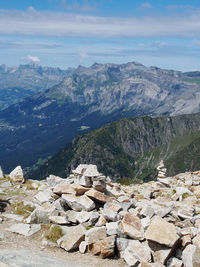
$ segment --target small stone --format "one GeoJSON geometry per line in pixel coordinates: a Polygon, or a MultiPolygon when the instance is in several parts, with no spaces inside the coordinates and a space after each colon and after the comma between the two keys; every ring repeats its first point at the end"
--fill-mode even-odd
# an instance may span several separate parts
{"type": "Polygon", "coordinates": [[[98,181],[93,181],[93,188],[97,190],[97,191],[104,192],[106,191],[106,184],[104,180],[96,180],[98,181]]]}
{"type": "Polygon", "coordinates": [[[117,235],[119,231],[119,222],[108,222],[110,223],[106,223],[106,227],[107,235],[110,235],[108,236],[113,235],[117,235]]]}
{"type": "Polygon", "coordinates": [[[87,242],[83,241],[82,241],[79,246],[79,249],[80,253],[84,254],[85,253],[87,252],[88,247],[87,242]]]}
{"type": "Polygon", "coordinates": [[[53,192],[60,195],[65,194],[74,194],[75,192],[74,187],[73,189],[72,185],[68,184],[64,185],[61,185],[59,184],[55,186],[53,190],[53,192]]]}
{"type": "Polygon", "coordinates": [[[80,181],[79,180],[80,185],[88,187],[91,187],[92,186],[92,182],[91,177],[83,176],[81,176],[80,181]]]}
{"type": "Polygon", "coordinates": [[[185,235],[181,238],[182,246],[183,248],[190,244],[191,244],[191,235],[185,235]]]}
{"type": "Polygon", "coordinates": [[[70,221],[66,218],[68,217],[58,216],[49,216],[49,220],[54,223],[56,224],[63,225],[70,224],[70,221]]]}
{"type": "Polygon", "coordinates": [[[81,242],[84,241],[84,236],[85,238],[86,229],[81,225],[79,225],[75,227],[67,234],[66,235],[65,239],[60,243],[60,247],[66,250],[67,251],[72,251],[78,248],[81,242]]]}
{"type": "Polygon", "coordinates": [[[124,217],[121,223],[122,232],[130,237],[134,239],[141,240],[144,238],[144,230],[141,223],[140,219],[136,216],[132,216],[132,215],[127,213],[124,217]]]}
{"type": "Polygon", "coordinates": [[[97,228],[98,227],[106,225],[107,221],[104,217],[105,216],[101,215],[100,216],[96,224],[97,228]]]}
{"type": "Polygon", "coordinates": [[[122,206],[116,201],[112,201],[114,202],[108,202],[104,204],[104,209],[107,210],[105,209],[110,209],[116,212],[119,212],[122,208],[122,206]]]}

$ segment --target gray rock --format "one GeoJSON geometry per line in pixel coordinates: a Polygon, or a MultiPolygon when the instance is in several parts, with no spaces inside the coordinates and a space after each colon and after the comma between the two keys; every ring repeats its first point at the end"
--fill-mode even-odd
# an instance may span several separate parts
{"type": "Polygon", "coordinates": [[[52,193],[52,191],[50,190],[46,190],[44,191],[40,191],[39,193],[34,196],[34,197],[38,202],[42,204],[46,202],[53,202],[54,199],[53,199],[51,195],[52,193]]]}
{"type": "Polygon", "coordinates": [[[92,186],[92,181],[90,177],[85,176],[81,176],[79,183],[79,184],[83,186],[90,187],[92,186]]]}
{"type": "Polygon", "coordinates": [[[62,198],[66,201],[68,206],[72,209],[76,211],[80,211],[84,210],[89,211],[93,210],[95,208],[95,204],[90,198],[85,195],[81,196],[76,196],[72,194],[62,194],[62,198]]]}
{"type": "Polygon", "coordinates": [[[46,224],[50,223],[50,221],[48,211],[42,210],[44,209],[38,209],[38,208],[34,210],[26,220],[27,223],[34,224],[46,224]]]}
{"type": "Polygon", "coordinates": [[[144,238],[144,230],[141,223],[140,219],[136,216],[132,216],[132,215],[127,213],[124,217],[121,223],[122,232],[130,237],[134,239],[141,240],[144,238]]]}
{"type": "Polygon", "coordinates": [[[20,215],[12,214],[3,213],[2,216],[8,219],[15,220],[20,222],[23,221],[24,217],[20,215]]]}
{"type": "Polygon", "coordinates": [[[66,234],[65,238],[60,244],[61,248],[65,249],[67,251],[72,251],[78,248],[81,242],[84,241],[86,230],[82,225],[79,225],[75,227],[67,234],[66,234]]]}
{"type": "Polygon", "coordinates": [[[107,235],[110,235],[108,236],[113,235],[117,235],[119,231],[119,222],[108,222],[110,223],[106,223],[106,227],[107,235]]]}
{"type": "Polygon", "coordinates": [[[105,238],[106,238],[107,234],[106,236],[106,227],[102,226],[103,227],[95,227],[88,230],[85,235],[85,241],[86,241],[88,245],[95,243],[99,240],[101,240],[105,238]]]}
{"type": "Polygon", "coordinates": [[[49,220],[54,223],[56,224],[63,225],[70,224],[70,221],[66,218],[68,217],[60,216],[49,216],[49,220]]]}
{"type": "Polygon", "coordinates": [[[169,247],[173,247],[177,242],[179,240],[179,236],[177,234],[176,229],[174,225],[157,216],[154,216],[152,220],[150,225],[147,230],[145,234],[146,239],[149,240],[153,241],[158,243],[169,247]]]}
{"type": "Polygon", "coordinates": [[[2,188],[7,188],[12,186],[11,182],[9,181],[5,181],[7,182],[3,182],[1,185],[2,188]]]}
{"type": "Polygon", "coordinates": [[[124,259],[130,267],[131,266],[135,266],[135,264],[142,262],[150,262],[151,260],[151,251],[148,245],[144,242],[142,243],[136,240],[130,240],[127,248],[125,249],[124,254],[124,259]]]}
{"type": "Polygon", "coordinates": [[[5,238],[5,237],[4,233],[0,232],[0,241],[4,240],[5,238]]]}
{"type": "Polygon", "coordinates": [[[48,254],[35,252],[31,250],[27,250],[25,249],[21,250],[17,250],[1,249],[0,252],[0,266],[5,267],[15,266],[16,267],[40,267],[38,266],[47,267],[57,267],[55,266],[64,267],[86,267],[87,265],[80,262],[77,262],[63,261],[57,258],[53,257],[52,257],[48,254]]]}
{"type": "Polygon", "coordinates": [[[86,253],[88,247],[87,242],[83,241],[82,241],[79,246],[79,250],[81,254],[82,252],[82,254],[86,253]]]}
{"type": "Polygon", "coordinates": [[[41,229],[41,226],[38,224],[26,224],[21,223],[17,224],[13,224],[11,227],[7,228],[6,229],[6,230],[11,232],[20,234],[28,237],[29,236],[30,236],[37,232],[41,229]]]}
{"type": "Polygon", "coordinates": [[[167,261],[167,265],[166,263],[167,267],[182,267],[183,263],[182,261],[177,258],[173,257],[172,257],[167,261]]]}
{"type": "Polygon", "coordinates": [[[190,244],[183,250],[182,257],[182,259],[184,266],[189,267],[196,267],[200,266],[200,249],[194,245],[190,244]]]}
{"type": "Polygon", "coordinates": [[[104,217],[107,221],[110,221],[115,222],[119,220],[120,218],[119,214],[115,211],[110,209],[105,209],[101,210],[101,212],[104,217]]]}

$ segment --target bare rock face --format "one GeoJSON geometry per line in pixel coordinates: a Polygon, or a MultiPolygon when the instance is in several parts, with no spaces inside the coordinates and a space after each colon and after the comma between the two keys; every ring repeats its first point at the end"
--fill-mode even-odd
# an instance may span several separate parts
{"type": "Polygon", "coordinates": [[[86,230],[82,225],[78,225],[78,226],[73,228],[72,230],[67,233],[65,238],[61,241],[60,246],[67,251],[72,251],[78,248],[81,242],[84,241],[84,237],[85,237],[86,230]]]}
{"type": "Polygon", "coordinates": [[[21,167],[22,166],[17,166],[9,175],[9,176],[12,180],[14,183],[23,183],[24,181],[23,171],[21,167]]]}
{"type": "Polygon", "coordinates": [[[121,227],[124,234],[129,236],[130,237],[134,239],[141,240],[144,238],[144,230],[141,223],[140,219],[136,216],[131,216],[133,215],[126,213],[121,223],[121,227]]]}
{"type": "Polygon", "coordinates": [[[177,235],[175,226],[173,224],[169,223],[165,220],[157,216],[153,217],[152,221],[149,227],[146,232],[145,236],[147,240],[150,240],[158,243],[162,245],[164,245],[168,247],[173,247],[175,243],[179,240],[179,236],[177,235]]]}

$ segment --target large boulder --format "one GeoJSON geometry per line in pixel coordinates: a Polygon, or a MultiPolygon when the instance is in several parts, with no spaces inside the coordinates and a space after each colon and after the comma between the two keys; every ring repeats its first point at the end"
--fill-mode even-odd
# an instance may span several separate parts
{"type": "Polygon", "coordinates": [[[174,225],[161,218],[157,216],[156,216],[152,219],[151,223],[146,232],[145,237],[148,240],[156,242],[162,245],[164,245],[168,247],[173,247],[178,240],[179,240],[179,236],[177,234],[176,229],[174,225]]]}
{"type": "Polygon", "coordinates": [[[83,211],[81,210],[89,211],[93,210],[95,208],[95,204],[90,198],[85,195],[81,196],[77,196],[73,194],[62,194],[62,198],[66,201],[67,205],[72,209],[76,211],[83,211]]]}
{"type": "Polygon", "coordinates": [[[81,224],[76,227],[75,227],[65,235],[63,239],[60,244],[60,247],[66,250],[67,251],[72,251],[78,248],[81,242],[84,241],[86,230],[81,224]]]}
{"type": "Polygon", "coordinates": [[[126,235],[134,239],[141,240],[144,238],[144,230],[141,223],[140,219],[136,216],[130,215],[132,214],[127,213],[123,218],[122,222],[121,220],[121,224],[122,232],[126,235]]]}
{"type": "Polygon", "coordinates": [[[100,203],[105,204],[107,202],[111,202],[116,199],[113,197],[111,197],[105,194],[94,189],[91,189],[84,194],[86,195],[93,200],[100,203]]]}
{"type": "Polygon", "coordinates": [[[12,180],[14,183],[22,183],[24,182],[24,178],[23,171],[21,167],[22,166],[17,166],[9,175],[9,176],[12,180]]]}
{"type": "Polygon", "coordinates": [[[6,230],[11,232],[16,233],[23,235],[27,237],[32,235],[40,230],[41,228],[40,224],[29,224],[17,223],[19,224],[14,224],[12,225],[8,228],[6,230]]]}

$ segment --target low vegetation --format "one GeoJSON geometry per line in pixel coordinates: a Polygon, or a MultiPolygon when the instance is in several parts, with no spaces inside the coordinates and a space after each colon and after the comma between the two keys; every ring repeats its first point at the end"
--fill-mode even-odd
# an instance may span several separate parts
{"type": "Polygon", "coordinates": [[[52,242],[58,242],[56,241],[64,235],[62,230],[59,226],[55,225],[54,227],[53,225],[45,236],[46,239],[52,242]]]}

